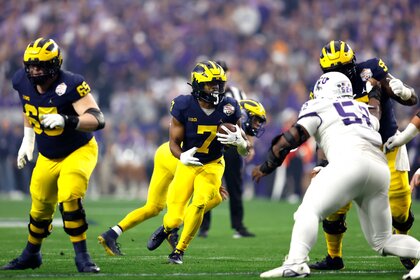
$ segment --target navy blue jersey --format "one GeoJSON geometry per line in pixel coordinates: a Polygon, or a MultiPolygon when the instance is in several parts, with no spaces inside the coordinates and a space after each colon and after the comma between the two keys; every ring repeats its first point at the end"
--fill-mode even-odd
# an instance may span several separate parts
{"type": "Polygon", "coordinates": [[[222,123],[229,123],[236,124],[241,116],[241,112],[239,104],[234,98],[226,97],[216,106],[215,111],[208,115],[206,114],[200,106],[196,98],[191,95],[180,95],[173,100],[170,112],[173,117],[183,124],[185,132],[182,148],[184,152],[194,147],[198,148],[195,155],[203,164],[214,160],[222,156],[224,145],[217,141],[216,135],[218,126],[222,123]]]}
{"type": "Polygon", "coordinates": [[[14,75],[12,81],[13,87],[18,93],[23,107],[23,111],[26,115],[36,134],[36,141],[39,152],[46,157],[52,159],[65,157],[88,142],[94,135],[89,132],[83,132],[72,129],[64,128],[47,129],[42,126],[40,120],[40,116],[44,114],[54,114],[77,115],[72,105],[76,101],[90,93],[90,88],[82,76],[64,71],[60,71],[58,78],[50,88],[44,94],[39,94],[34,86],[27,77],[24,69],[20,69],[14,75]]]}
{"type": "MultiPolygon", "coordinates": [[[[356,69],[357,73],[356,78],[352,81],[353,91],[355,95],[355,99],[362,101],[367,103],[368,101],[365,86],[367,79],[371,77],[379,81],[386,77],[388,73],[388,68],[382,60],[377,58],[373,58],[360,63],[356,63],[356,69]]],[[[382,94],[381,101],[382,113],[380,121],[380,127],[379,132],[382,138],[382,142],[385,143],[387,139],[395,134],[398,128],[398,127],[393,108],[393,100],[386,94],[382,94]]]]}

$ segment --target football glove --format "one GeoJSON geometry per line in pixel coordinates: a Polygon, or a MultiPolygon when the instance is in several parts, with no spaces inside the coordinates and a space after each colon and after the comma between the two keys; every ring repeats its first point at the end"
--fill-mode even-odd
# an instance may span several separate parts
{"type": "Polygon", "coordinates": [[[393,78],[389,81],[389,85],[392,90],[394,94],[401,98],[403,101],[407,100],[411,98],[411,91],[409,88],[405,87],[403,83],[400,79],[394,78],[393,78]]]}
{"type": "Polygon", "coordinates": [[[246,149],[247,145],[247,144],[246,140],[242,137],[242,130],[236,123],[235,128],[236,126],[236,131],[234,132],[230,131],[227,127],[221,126],[222,129],[226,131],[227,134],[223,134],[219,133],[216,134],[217,138],[218,141],[225,145],[232,145],[246,149]]]}
{"type": "Polygon", "coordinates": [[[419,131],[415,125],[411,123],[410,122],[407,126],[401,133],[399,132],[389,138],[383,146],[383,152],[386,153],[395,149],[396,148],[408,143],[410,141],[419,133],[419,131]]]}
{"type": "Polygon", "coordinates": [[[194,147],[190,149],[182,153],[181,152],[180,159],[181,163],[182,163],[187,166],[201,166],[203,165],[199,160],[198,158],[194,157],[195,152],[196,154],[197,148],[198,147],[194,147]]]}
{"type": "Polygon", "coordinates": [[[33,155],[35,140],[35,135],[34,131],[32,127],[24,127],[24,137],[23,137],[21,145],[18,151],[17,164],[18,169],[22,169],[26,164],[28,159],[29,162],[33,159],[33,155]]]}
{"type": "Polygon", "coordinates": [[[64,128],[65,124],[65,119],[62,115],[58,114],[46,114],[41,116],[41,124],[46,128],[53,129],[57,127],[62,128],[64,128]]]}

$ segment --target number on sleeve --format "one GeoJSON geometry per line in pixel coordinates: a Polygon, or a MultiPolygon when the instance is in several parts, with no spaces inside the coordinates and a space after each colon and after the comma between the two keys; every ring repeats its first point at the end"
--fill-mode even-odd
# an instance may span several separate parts
{"type": "Polygon", "coordinates": [[[83,80],[82,84],[77,87],[77,91],[81,97],[83,97],[91,92],[90,86],[84,81],[83,80]]]}
{"type": "Polygon", "coordinates": [[[384,73],[385,72],[388,72],[388,68],[382,59],[379,59],[378,65],[382,68],[383,68],[384,73]]]}

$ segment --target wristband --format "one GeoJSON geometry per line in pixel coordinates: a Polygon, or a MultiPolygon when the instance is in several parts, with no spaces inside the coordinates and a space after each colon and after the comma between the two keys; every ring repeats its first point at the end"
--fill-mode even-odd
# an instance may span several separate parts
{"type": "Polygon", "coordinates": [[[73,129],[77,129],[79,124],[79,118],[77,116],[60,114],[64,119],[65,123],[65,127],[73,129]]]}
{"type": "Polygon", "coordinates": [[[317,165],[318,166],[326,167],[328,164],[329,163],[328,160],[324,159],[320,161],[317,165]]]}
{"type": "Polygon", "coordinates": [[[265,174],[269,174],[273,172],[277,167],[278,166],[270,166],[269,162],[265,161],[260,167],[260,171],[265,174]]]}

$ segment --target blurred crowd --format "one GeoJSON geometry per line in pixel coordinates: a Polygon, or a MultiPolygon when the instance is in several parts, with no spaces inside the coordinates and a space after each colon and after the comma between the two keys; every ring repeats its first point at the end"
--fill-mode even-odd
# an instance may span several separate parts
{"type": "MultiPolygon", "coordinates": [[[[168,138],[168,110],[171,100],[177,95],[191,92],[188,83],[191,70],[198,60],[208,58],[225,60],[231,70],[229,80],[247,93],[248,97],[257,99],[265,105],[269,118],[265,134],[256,144],[257,157],[247,166],[245,175],[248,179],[252,165],[261,161],[272,137],[280,132],[283,125],[285,109],[296,113],[308,97],[308,93],[321,72],[319,65],[319,54],[323,45],[334,39],[344,40],[351,45],[359,62],[375,56],[383,59],[392,74],[414,88],[420,96],[420,2],[416,0],[373,0],[369,1],[353,0],[334,1],[326,0],[159,0],[81,0],[77,1],[49,0],[29,0],[25,1],[2,1],[0,5],[0,35],[2,39],[0,51],[0,173],[5,180],[0,181],[0,192],[15,190],[28,192],[27,171],[16,171],[15,162],[23,131],[18,98],[11,86],[11,76],[22,64],[23,53],[28,43],[41,36],[54,38],[62,49],[64,58],[63,68],[84,75],[107,118],[107,128],[96,134],[100,145],[100,160],[92,179],[92,192],[101,195],[108,194],[132,197],[145,197],[156,147],[168,138]]],[[[246,179],[249,196],[273,197],[276,179],[275,175],[256,186],[246,179]]],[[[413,168],[419,167],[419,137],[408,146],[413,168]]],[[[417,108],[397,108],[397,118],[403,128],[417,108]]],[[[302,158],[301,171],[306,175],[315,162],[305,154],[302,158]]],[[[293,194],[300,195],[305,183],[300,181],[293,194]]]]}

